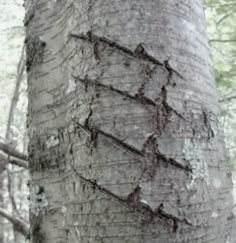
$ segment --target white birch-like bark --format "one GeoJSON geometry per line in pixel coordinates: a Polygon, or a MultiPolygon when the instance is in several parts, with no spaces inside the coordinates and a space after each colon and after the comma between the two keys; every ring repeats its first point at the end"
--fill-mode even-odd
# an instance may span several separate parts
{"type": "Polygon", "coordinates": [[[81,1],[43,0],[32,1],[27,0],[25,4],[27,33],[26,39],[29,101],[29,115],[28,120],[30,141],[29,150],[29,165],[32,179],[30,184],[31,242],[129,243],[163,243],[204,242],[211,243],[234,242],[231,235],[232,219],[232,184],[229,166],[225,161],[224,140],[218,118],[218,108],[216,91],[213,77],[209,63],[209,49],[205,28],[203,7],[201,0],[85,0],[81,1]]]}

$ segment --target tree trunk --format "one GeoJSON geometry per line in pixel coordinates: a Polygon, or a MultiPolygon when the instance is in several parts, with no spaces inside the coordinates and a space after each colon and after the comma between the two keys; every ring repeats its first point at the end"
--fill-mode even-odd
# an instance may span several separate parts
{"type": "MultiPolygon", "coordinates": [[[[0,175],[0,193],[1,191],[0,198],[0,207],[4,207],[4,196],[3,194],[5,193],[4,182],[4,176],[1,170],[0,175]]],[[[1,216],[0,219],[0,243],[4,243],[4,231],[5,229],[4,220],[1,216]]]]}
{"type": "Polygon", "coordinates": [[[32,1],[28,0],[25,5],[27,33],[27,64],[29,91],[29,160],[32,179],[30,185],[31,242],[132,243],[234,242],[231,235],[232,215],[232,184],[229,166],[225,161],[224,140],[218,118],[218,106],[214,81],[209,63],[209,50],[205,28],[203,7],[201,0],[154,0],[119,0],[53,1],[44,0],[32,1]]]}

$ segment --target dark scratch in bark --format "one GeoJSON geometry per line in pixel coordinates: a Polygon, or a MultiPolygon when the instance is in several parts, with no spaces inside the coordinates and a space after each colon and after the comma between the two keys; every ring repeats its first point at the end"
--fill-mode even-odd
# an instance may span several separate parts
{"type": "Polygon", "coordinates": [[[143,97],[144,96],[144,92],[145,86],[149,81],[152,77],[153,74],[156,69],[156,67],[155,65],[152,69],[149,65],[146,65],[144,69],[145,78],[143,82],[138,90],[138,95],[139,97],[143,97]]]}
{"type": "Polygon", "coordinates": [[[181,219],[164,211],[164,205],[163,203],[154,211],[163,217],[167,220],[172,220],[173,224],[173,232],[176,233],[178,229],[178,224],[181,223],[191,226],[193,226],[192,223],[191,223],[186,219],[181,219]]]}
{"type": "Polygon", "coordinates": [[[89,113],[85,121],[85,127],[88,127],[89,125],[90,118],[92,117],[93,113],[93,109],[92,108],[94,101],[94,96],[92,95],[89,105],[89,113]]]}
{"type": "Polygon", "coordinates": [[[95,42],[97,43],[94,43],[94,55],[96,60],[100,60],[101,58],[100,59],[99,46],[99,42],[95,42]]]}
{"type": "Polygon", "coordinates": [[[84,182],[90,186],[93,190],[96,190],[100,192],[118,202],[122,205],[142,218],[146,223],[150,223],[154,221],[156,218],[160,220],[168,226],[172,226],[174,230],[175,233],[178,227],[178,223],[183,223],[188,225],[192,225],[185,219],[180,219],[170,214],[164,212],[160,207],[156,210],[152,210],[150,206],[147,204],[143,203],[140,201],[140,197],[141,189],[139,185],[129,194],[127,198],[123,198],[118,195],[115,194],[109,190],[98,184],[99,183],[95,180],[86,178],[76,170],[76,169],[71,162],[71,166],[76,175],[84,182]]]}
{"type": "Polygon", "coordinates": [[[133,100],[138,101],[143,104],[146,105],[150,105],[154,107],[156,106],[156,103],[154,102],[150,99],[146,97],[142,96],[137,96],[139,95],[133,96],[128,93],[129,92],[122,91],[113,87],[114,86],[109,85],[105,85],[101,83],[96,80],[89,80],[87,77],[83,79],[79,77],[72,76],[75,80],[80,82],[85,85],[85,89],[88,85],[91,85],[105,89],[109,90],[133,100]]]}
{"type": "MultiPolygon", "coordinates": [[[[155,152],[155,159],[160,159],[164,162],[166,162],[179,169],[184,170],[187,172],[191,172],[191,169],[186,166],[183,165],[177,161],[172,158],[169,158],[159,152],[161,151],[158,150],[158,146],[154,140],[157,139],[153,136],[150,136],[144,144],[142,151],[141,151],[119,139],[114,136],[99,129],[94,127],[87,127],[77,122],[76,123],[77,127],[83,131],[86,135],[90,136],[90,139],[94,140],[93,136],[96,136],[96,141],[97,139],[98,134],[100,134],[106,138],[110,139],[114,145],[131,154],[132,155],[141,162],[143,162],[145,157],[145,154],[150,142],[151,142],[153,148],[152,148],[151,152],[153,153],[155,152]],[[155,151],[154,150],[155,147],[155,151]]],[[[156,162],[155,165],[156,167],[156,162]]]]}
{"type": "Polygon", "coordinates": [[[170,114],[170,109],[168,105],[167,104],[167,94],[166,87],[163,85],[161,89],[160,95],[157,101],[156,107],[155,120],[155,124],[156,130],[155,128],[155,133],[159,136],[161,135],[165,128],[168,123],[168,121],[170,114]]]}
{"type": "MultiPolygon", "coordinates": [[[[170,57],[169,59],[164,61],[164,66],[168,72],[169,73],[168,78],[168,84],[172,83],[171,82],[172,77],[173,79],[173,76],[174,72],[177,76],[186,81],[187,81],[179,72],[172,68],[169,62],[170,57]]],[[[174,82],[173,85],[174,86],[177,84],[174,82]]]]}
{"type": "Polygon", "coordinates": [[[183,170],[187,172],[192,173],[191,167],[190,169],[189,166],[185,166],[180,163],[174,159],[172,158],[168,158],[164,155],[159,152],[158,154],[157,152],[157,158],[162,160],[162,161],[167,163],[168,164],[174,165],[173,166],[183,170]]]}
{"type": "Polygon", "coordinates": [[[92,135],[92,132],[97,132],[95,133],[100,134],[107,138],[111,139],[113,143],[114,143],[120,147],[124,149],[123,150],[127,151],[134,155],[135,155],[136,159],[138,157],[139,159],[143,157],[143,153],[137,149],[114,136],[101,130],[97,128],[91,128],[87,127],[84,129],[87,129],[92,135]]]}
{"type": "Polygon", "coordinates": [[[167,164],[167,165],[171,165],[176,168],[185,171],[186,173],[190,173],[192,172],[190,168],[189,167],[182,164],[176,160],[172,158],[169,158],[160,152],[157,141],[158,136],[154,133],[149,136],[148,137],[144,143],[142,151],[144,157],[143,162],[144,160],[144,168],[143,173],[140,180],[151,181],[155,175],[157,170],[157,166],[159,162],[163,162],[167,164]]]}
{"type": "Polygon", "coordinates": [[[94,34],[90,31],[85,34],[70,34],[70,37],[76,38],[88,42],[92,44],[97,44],[95,43],[101,42],[111,47],[119,50],[131,56],[140,59],[144,59],[142,60],[148,61],[160,66],[165,66],[161,62],[152,56],[150,55],[145,51],[144,52],[144,47],[142,47],[142,51],[140,51],[140,45],[138,45],[135,51],[133,51],[126,47],[122,46],[115,42],[105,37],[101,37],[94,34]]]}
{"type": "MultiPolygon", "coordinates": [[[[70,37],[83,40],[84,41],[93,44],[94,46],[98,45],[99,42],[109,46],[123,52],[124,53],[135,58],[147,61],[152,63],[156,65],[164,67],[169,73],[169,80],[173,75],[174,72],[177,75],[182,79],[186,81],[186,80],[180,73],[170,66],[169,61],[168,63],[169,60],[164,61],[164,63],[163,63],[152,56],[145,50],[143,43],[138,44],[134,51],[111,40],[106,37],[97,36],[90,31],[86,33],[76,34],[72,33],[68,36],[70,37]]],[[[96,58],[96,54],[95,52],[95,56],[96,58]]]]}

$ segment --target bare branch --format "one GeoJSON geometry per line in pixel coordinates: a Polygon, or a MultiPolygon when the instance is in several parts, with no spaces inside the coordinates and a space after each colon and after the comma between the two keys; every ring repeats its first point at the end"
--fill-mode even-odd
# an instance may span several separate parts
{"type": "Polygon", "coordinates": [[[24,236],[27,237],[29,231],[29,227],[28,226],[23,220],[12,215],[8,213],[5,209],[1,208],[0,209],[0,215],[5,218],[13,224],[16,230],[24,236]]]}
{"type": "Polygon", "coordinates": [[[28,156],[18,151],[14,148],[9,145],[6,144],[2,142],[0,142],[0,150],[1,150],[5,153],[18,159],[25,161],[27,161],[28,158],[26,157],[28,156]]]}
{"type": "MultiPolygon", "coordinates": [[[[20,88],[23,78],[23,76],[25,68],[25,43],[22,48],[20,59],[17,66],[17,70],[16,81],[15,85],[14,94],[12,98],[8,117],[6,133],[5,137],[7,144],[11,144],[12,140],[13,139],[10,130],[11,132],[11,127],[13,123],[16,109],[19,98],[20,92],[20,88]]],[[[7,168],[7,175],[8,181],[7,186],[8,192],[12,205],[13,211],[19,214],[18,209],[17,211],[17,206],[12,188],[12,179],[10,174],[9,172],[10,168],[11,167],[7,168]]],[[[10,154],[9,153],[6,157],[6,164],[13,164],[22,166],[25,168],[27,168],[29,164],[23,161],[19,161],[18,159],[12,159],[10,154]]],[[[13,227],[16,228],[18,227],[13,227]]]]}
{"type": "Polygon", "coordinates": [[[209,43],[217,42],[222,43],[227,43],[236,42],[236,39],[213,39],[209,40],[209,43]]]}
{"type": "Polygon", "coordinates": [[[21,167],[26,168],[24,169],[28,169],[28,163],[27,161],[16,158],[10,157],[12,158],[8,158],[8,155],[3,153],[0,153],[0,161],[1,167],[5,167],[7,164],[8,163],[21,167]]]}
{"type": "Polygon", "coordinates": [[[235,99],[236,99],[236,94],[226,97],[224,97],[218,101],[221,103],[224,102],[229,102],[235,99]]]}
{"type": "Polygon", "coordinates": [[[10,129],[14,118],[14,114],[17,104],[19,98],[19,94],[20,86],[22,81],[25,68],[25,57],[24,59],[25,53],[25,45],[23,45],[21,55],[20,60],[17,66],[17,72],[15,88],[13,97],[12,99],[10,108],[8,118],[6,134],[6,139],[7,143],[9,143],[11,138],[10,137],[10,129]]]}
{"type": "Polygon", "coordinates": [[[13,165],[14,165],[25,168],[26,169],[30,168],[29,167],[27,162],[25,161],[13,158],[12,158],[7,162],[9,163],[13,165]]]}
{"type": "Polygon", "coordinates": [[[217,24],[217,27],[224,21],[233,14],[236,14],[234,13],[236,12],[232,11],[228,13],[221,18],[219,19],[221,20],[217,21],[216,26],[217,24]]]}

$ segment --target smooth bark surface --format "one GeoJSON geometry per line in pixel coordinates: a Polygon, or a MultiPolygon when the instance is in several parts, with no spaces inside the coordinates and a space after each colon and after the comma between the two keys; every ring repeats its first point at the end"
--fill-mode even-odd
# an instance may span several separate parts
{"type": "Polygon", "coordinates": [[[32,179],[30,184],[31,236],[32,242],[129,243],[165,243],[204,242],[211,243],[234,242],[231,233],[232,222],[234,218],[232,214],[232,184],[229,166],[225,161],[224,140],[218,118],[218,108],[215,85],[209,63],[209,52],[201,0],[108,0],[60,1],[45,0],[31,1],[27,0],[25,6],[27,12],[25,22],[27,29],[26,45],[29,92],[29,115],[28,119],[30,140],[29,151],[29,163],[32,179]]]}

